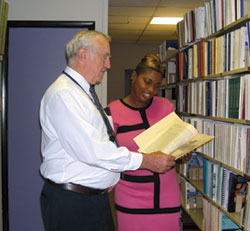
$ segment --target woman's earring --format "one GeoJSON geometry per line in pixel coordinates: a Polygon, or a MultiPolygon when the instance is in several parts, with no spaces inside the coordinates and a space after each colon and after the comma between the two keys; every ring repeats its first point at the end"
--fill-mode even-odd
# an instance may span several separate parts
{"type": "Polygon", "coordinates": [[[131,89],[132,89],[134,85],[134,81],[132,77],[130,79],[130,85],[131,89]]]}

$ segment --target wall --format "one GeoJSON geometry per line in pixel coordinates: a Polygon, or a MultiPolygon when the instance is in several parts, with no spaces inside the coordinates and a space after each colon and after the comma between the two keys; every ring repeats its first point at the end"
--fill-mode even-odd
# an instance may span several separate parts
{"type": "MultiPolygon", "coordinates": [[[[31,21],[35,20],[48,21],[95,21],[96,29],[97,30],[107,34],[108,0],[73,0],[69,1],[63,0],[42,0],[44,1],[36,0],[6,0],[9,6],[8,20],[24,20],[31,21]]],[[[107,76],[105,75],[103,82],[97,89],[97,92],[103,105],[105,105],[107,101],[107,76]]],[[[36,212],[34,212],[32,217],[27,218],[31,221],[29,222],[36,228],[28,230],[44,230],[41,223],[36,223],[36,212]]],[[[27,230],[19,226],[19,231],[27,230]]],[[[14,222],[10,220],[10,228],[13,227],[12,222],[14,222]]],[[[39,164],[35,166],[37,166],[37,173],[39,169],[39,164]]],[[[31,198],[30,203],[34,203],[31,201],[35,198],[31,198]]],[[[31,186],[28,190],[32,190],[32,184],[31,186]]],[[[0,218],[0,224],[2,223],[1,216],[0,218]]],[[[2,230],[1,225],[0,226],[0,231],[2,230]]]]}
{"type": "Polygon", "coordinates": [[[145,54],[150,53],[158,53],[159,45],[154,45],[146,44],[148,45],[128,44],[111,43],[111,68],[108,72],[108,103],[114,100],[119,99],[124,97],[124,85],[125,73],[125,69],[135,69],[136,66],[144,56],[145,54]]]}
{"type": "MultiPolygon", "coordinates": [[[[9,5],[8,20],[48,20],[71,21],[96,21],[96,30],[100,31],[106,34],[107,33],[108,17],[108,0],[48,0],[5,0],[9,5]]],[[[97,92],[100,97],[100,100],[103,105],[106,105],[107,99],[107,75],[105,75],[102,84],[97,88],[97,92]]]]}

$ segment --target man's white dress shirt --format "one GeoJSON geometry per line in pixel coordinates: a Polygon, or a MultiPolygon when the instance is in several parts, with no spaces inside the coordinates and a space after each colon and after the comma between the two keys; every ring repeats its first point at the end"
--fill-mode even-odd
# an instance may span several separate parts
{"type": "Polygon", "coordinates": [[[45,177],[57,183],[74,183],[94,188],[104,189],[114,185],[118,182],[120,176],[120,172],[127,170],[134,170],[138,169],[142,161],[142,154],[131,152],[126,148],[122,147],[117,148],[115,144],[109,140],[105,124],[101,115],[91,100],[89,90],[90,84],[78,73],[67,66],[65,72],[69,74],[81,86],[79,86],[67,76],[64,74],[60,75],[56,81],[48,88],[42,99],[40,107],[40,121],[42,129],[42,142],[41,149],[43,160],[40,169],[41,174],[45,177]]]}

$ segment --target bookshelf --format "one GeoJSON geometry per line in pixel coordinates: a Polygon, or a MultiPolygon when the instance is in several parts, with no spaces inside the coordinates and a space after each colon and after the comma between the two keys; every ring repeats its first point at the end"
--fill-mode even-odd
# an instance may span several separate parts
{"type": "MultiPolygon", "coordinates": [[[[177,89],[177,97],[176,112],[186,121],[190,122],[197,128],[199,132],[209,135],[215,135],[215,141],[196,150],[198,155],[218,166],[245,178],[250,182],[250,99],[250,25],[250,1],[233,1],[213,0],[207,2],[202,6],[189,12],[184,15],[184,20],[177,24],[178,42],[179,46],[178,53],[173,55],[170,59],[165,60],[167,66],[171,59],[176,58],[176,82],[166,78],[166,86],[177,89]],[[200,19],[200,15],[196,14],[200,9],[204,18],[200,19]],[[200,28],[202,24],[204,28],[200,28]]],[[[247,206],[242,208],[240,212],[230,212],[218,201],[213,198],[204,191],[204,180],[193,180],[184,175],[180,172],[180,177],[193,186],[212,207],[212,210],[216,210],[216,215],[223,213],[242,230],[250,230],[250,222],[246,218],[250,216],[243,212],[247,213],[247,206]]],[[[206,221],[208,212],[204,211],[206,202],[204,202],[204,208],[186,208],[186,204],[182,203],[183,208],[193,220],[200,230],[211,230],[211,226],[207,227],[206,221]]],[[[247,201],[244,205],[248,204],[250,194],[246,194],[247,201]]],[[[210,217],[212,221],[216,217],[210,217]]]]}
{"type": "MultiPolygon", "coordinates": [[[[191,180],[182,175],[186,180],[200,192],[203,196],[205,198],[209,201],[216,207],[218,208],[225,214],[233,221],[239,226],[242,226],[240,220],[240,213],[229,213],[221,206],[212,200],[211,199],[211,198],[206,195],[203,190],[203,181],[201,180],[191,180]]],[[[201,209],[197,209],[197,211],[194,210],[196,209],[189,209],[189,211],[191,210],[193,214],[197,214],[197,212],[201,212],[201,214],[194,216],[194,218],[196,221],[197,225],[202,223],[202,220],[203,218],[201,209]]],[[[200,226],[198,227],[203,227],[201,226],[200,226]]]]}
{"type": "MultiPolygon", "coordinates": [[[[176,59],[178,52],[178,50],[167,50],[165,53],[165,55],[162,55],[161,59],[162,61],[162,65],[164,69],[164,73],[162,82],[161,86],[159,90],[158,96],[166,98],[173,103],[175,110],[176,108],[176,81],[177,83],[176,74],[176,59]]],[[[159,51],[160,52],[162,49],[164,48],[160,48],[159,51]]],[[[162,47],[164,43],[160,46],[162,47]]]]}

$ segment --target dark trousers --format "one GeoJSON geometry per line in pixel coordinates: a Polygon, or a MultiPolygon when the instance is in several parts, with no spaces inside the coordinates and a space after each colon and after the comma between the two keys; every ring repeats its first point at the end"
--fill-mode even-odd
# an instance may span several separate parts
{"type": "Polygon", "coordinates": [[[95,195],[85,195],[62,189],[45,182],[41,194],[41,207],[43,219],[46,231],[113,231],[115,230],[110,206],[109,202],[108,193],[95,195]]]}

